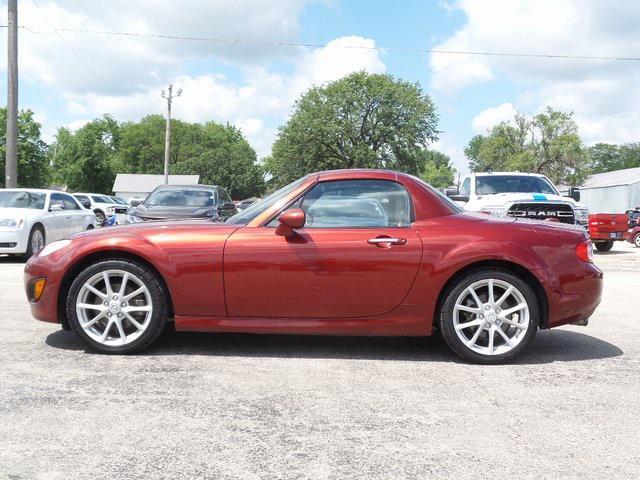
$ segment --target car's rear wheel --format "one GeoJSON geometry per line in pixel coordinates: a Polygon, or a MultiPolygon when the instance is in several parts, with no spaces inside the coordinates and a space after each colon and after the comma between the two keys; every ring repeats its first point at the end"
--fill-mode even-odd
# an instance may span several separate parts
{"type": "Polygon", "coordinates": [[[43,228],[37,225],[32,228],[29,236],[27,245],[27,249],[22,257],[25,261],[41,251],[45,245],[45,234],[43,228]]]}
{"type": "Polygon", "coordinates": [[[638,248],[640,248],[640,233],[637,233],[634,239],[634,245],[638,248]]]}
{"type": "Polygon", "coordinates": [[[120,354],[132,353],[147,347],[160,335],[167,321],[167,300],[160,279],[141,264],[130,260],[114,259],[98,262],[81,272],[71,286],[66,303],[67,317],[72,328],[93,350],[103,353],[120,354]]]}
{"type": "Polygon", "coordinates": [[[441,308],[439,322],[443,337],[450,348],[461,357],[472,362],[487,364],[503,363],[512,360],[522,352],[535,336],[540,322],[540,312],[535,294],[530,285],[515,275],[505,270],[489,269],[470,273],[461,278],[449,289],[441,308]]]}
{"type": "Polygon", "coordinates": [[[611,241],[604,241],[602,242],[595,242],[594,244],[597,250],[603,252],[607,252],[611,250],[615,242],[611,241]]]}

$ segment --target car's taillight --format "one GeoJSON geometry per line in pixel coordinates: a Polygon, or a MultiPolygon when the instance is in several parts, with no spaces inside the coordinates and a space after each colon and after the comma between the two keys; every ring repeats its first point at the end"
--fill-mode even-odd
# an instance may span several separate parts
{"type": "Polygon", "coordinates": [[[592,262],[593,258],[593,246],[591,240],[585,240],[576,246],[576,256],[581,260],[585,262],[592,262]]]}

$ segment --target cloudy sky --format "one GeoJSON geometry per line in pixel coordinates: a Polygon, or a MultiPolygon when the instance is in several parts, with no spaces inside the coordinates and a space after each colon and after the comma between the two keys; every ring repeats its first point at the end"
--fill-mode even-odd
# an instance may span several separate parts
{"type": "MultiPolygon", "coordinates": [[[[513,116],[515,111],[533,114],[546,106],[573,111],[586,143],[640,141],[640,62],[463,55],[424,52],[428,50],[501,52],[587,56],[639,57],[640,53],[640,4],[635,0],[521,0],[471,0],[449,1],[405,0],[191,0],[171,1],[145,0],[19,0],[19,31],[20,108],[33,108],[42,124],[45,139],[50,142],[59,126],[79,127],[86,121],[108,112],[120,120],[136,120],[149,113],[162,113],[165,106],[159,92],[171,81],[184,92],[174,103],[174,116],[183,120],[232,122],[241,128],[260,156],[267,155],[279,125],[285,122],[295,99],[311,85],[334,80],[352,71],[384,72],[420,84],[437,105],[442,133],[436,148],[450,155],[459,169],[464,171],[467,165],[462,150],[471,136],[513,116]],[[221,39],[226,41],[183,40],[89,33],[85,31],[142,33],[221,39]],[[323,45],[319,48],[284,45],[291,43],[323,45]]],[[[0,23],[6,24],[6,0],[2,6],[0,23]]],[[[0,95],[6,99],[6,81],[2,81],[0,95]]],[[[3,31],[1,50],[6,51],[6,35],[3,31]]],[[[0,66],[6,79],[6,61],[0,66]]]]}

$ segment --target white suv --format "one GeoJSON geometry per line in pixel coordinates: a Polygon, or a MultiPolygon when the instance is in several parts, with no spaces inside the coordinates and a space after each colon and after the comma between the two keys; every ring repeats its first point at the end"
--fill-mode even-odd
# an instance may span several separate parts
{"type": "Polygon", "coordinates": [[[81,203],[84,208],[92,210],[96,216],[98,226],[103,226],[107,218],[118,213],[126,213],[128,206],[119,204],[109,197],[105,195],[94,193],[73,193],[73,196],[81,203]]]}
{"type": "Polygon", "coordinates": [[[581,193],[576,189],[570,189],[570,197],[561,196],[553,184],[546,176],[539,174],[508,172],[497,172],[493,173],[473,173],[464,178],[458,191],[449,189],[447,193],[452,199],[463,206],[467,211],[481,211],[497,216],[509,216],[542,220],[553,219],[562,223],[581,225],[586,228],[588,224],[588,211],[586,207],[579,203],[581,193]]]}

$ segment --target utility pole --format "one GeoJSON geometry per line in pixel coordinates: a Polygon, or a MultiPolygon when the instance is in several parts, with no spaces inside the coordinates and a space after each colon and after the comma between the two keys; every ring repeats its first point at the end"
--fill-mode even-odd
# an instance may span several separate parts
{"type": "Polygon", "coordinates": [[[17,185],[17,139],[18,93],[17,32],[17,0],[8,0],[8,76],[7,74],[8,84],[7,115],[6,138],[5,181],[5,188],[15,188],[17,185]]]}
{"type": "Polygon", "coordinates": [[[167,95],[163,89],[161,96],[167,100],[167,115],[166,124],[165,141],[164,164],[164,183],[168,185],[169,165],[170,147],[171,125],[171,112],[172,102],[173,98],[181,96],[182,90],[179,88],[175,96],[173,94],[173,85],[169,83],[167,95]]]}

